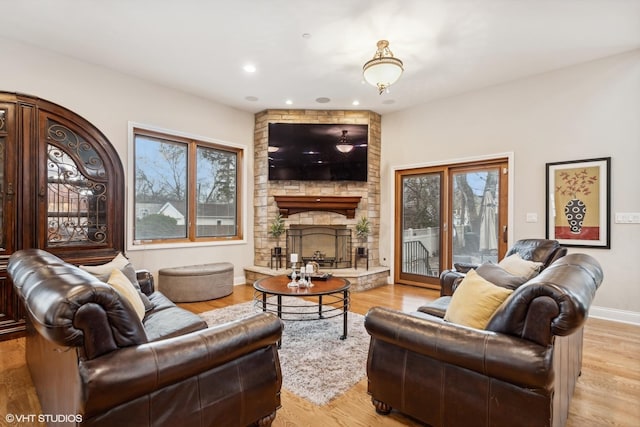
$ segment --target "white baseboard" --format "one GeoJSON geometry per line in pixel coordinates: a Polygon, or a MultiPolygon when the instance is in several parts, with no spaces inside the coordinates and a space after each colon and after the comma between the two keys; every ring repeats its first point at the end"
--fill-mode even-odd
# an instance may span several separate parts
{"type": "Polygon", "coordinates": [[[234,277],[234,285],[245,285],[246,283],[246,279],[244,275],[242,276],[240,276],[234,277]]]}
{"type": "Polygon", "coordinates": [[[592,306],[589,312],[589,317],[597,318],[631,324],[640,326],[640,312],[636,312],[602,307],[592,306]]]}

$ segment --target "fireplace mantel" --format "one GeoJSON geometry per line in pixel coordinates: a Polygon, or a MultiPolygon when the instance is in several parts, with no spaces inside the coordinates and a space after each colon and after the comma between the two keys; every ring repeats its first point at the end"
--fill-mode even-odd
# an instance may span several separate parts
{"type": "Polygon", "coordinates": [[[279,209],[280,214],[284,217],[294,214],[311,211],[325,211],[332,212],[344,215],[348,218],[355,218],[355,211],[361,199],[360,196],[351,197],[331,196],[273,196],[279,209]]]}

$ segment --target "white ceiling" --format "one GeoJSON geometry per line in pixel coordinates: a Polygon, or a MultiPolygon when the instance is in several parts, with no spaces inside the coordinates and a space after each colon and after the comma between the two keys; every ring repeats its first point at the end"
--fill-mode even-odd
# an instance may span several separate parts
{"type": "Polygon", "coordinates": [[[230,0],[0,0],[0,36],[34,45],[251,112],[271,108],[372,110],[382,114],[404,109],[417,104],[623,52],[640,48],[640,0],[230,0]],[[377,89],[362,82],[362,65],[373,56],[378,39],[388,39],[394,55],[404,61],[405,73],[389,92],[378,96],[377,89]],[[242,70],[249,62],[258,68],[252,75],[242,70]],[[320,97],[330,98],[330,102],[322,104],[315,101],[320,97]]]}

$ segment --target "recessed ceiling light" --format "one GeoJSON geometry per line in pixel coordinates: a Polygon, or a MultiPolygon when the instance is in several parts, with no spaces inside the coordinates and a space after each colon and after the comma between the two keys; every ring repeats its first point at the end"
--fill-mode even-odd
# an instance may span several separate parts
{"type": "Polygon", "coordinates": [[[302,36],[302,38],[306,39],[310,39],[312,37],[310,33],[303,33],[302,36]]]}
{"type": "Polygon", "coordinates": [[[360,105],[360,102],[358,100],[354,100],[352,103],[352,105],[356,106],[360,105]]]}
{"type": "Polygon", "coordinates": [[[319,97],[318,99],[317,97],[315,101],[318,103],[329,103],[331,101],[330,98],[326,97],[319,97]]]}
{"type": "Polygon", "coordinates": [[[292,105],[293,103],[293,101],[289,99],[288,99],[284,102],[288,105],[292,105]]]}
{"type": "Polygon", "coordinates": [[[248,64],[243,67],[243,70],[248,73],[253,73],[257,70],[255,65],[251,64],[248,64]]]}
{"type": "Polygon", "coordinates": [[[392,99],[386,99],[388,100],[384,100],[382,103],[387,105],[394,104],[396,101],[392,99]]]}
{"type": "Polygon", "coordinates": [[[247,96],[246,95],[245,100],[253,102],[258,101],[259,98],[254,96],[247,96]]]}

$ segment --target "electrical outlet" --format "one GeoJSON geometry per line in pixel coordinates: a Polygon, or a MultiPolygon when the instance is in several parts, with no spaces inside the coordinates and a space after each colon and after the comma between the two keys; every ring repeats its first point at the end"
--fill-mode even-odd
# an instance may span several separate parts
{"type": "Polygon", "coordinates": [[[537,223],[538,221],[538,217],[537,213],[527,213],[526,216],[526,222],[529,223],[537,223]]]}

